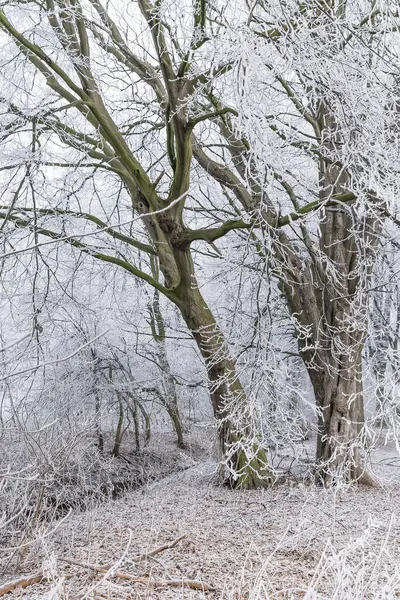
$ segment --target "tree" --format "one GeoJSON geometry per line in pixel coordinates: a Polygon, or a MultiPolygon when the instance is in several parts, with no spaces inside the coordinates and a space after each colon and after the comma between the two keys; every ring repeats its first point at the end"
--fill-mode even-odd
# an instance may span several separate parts
{"type": "Polygon", "coordinates": [[[317,453],[320,478],[328,484],[339,477],[366,480],[360,454],[362,415],[362,350],[366,333],[366,296],[383,219],[387,218],[398,191],[396,142],[398,134],[397,74],[395,56],[399,25],[397,7],[389,3],[325,0],[279,2],[258,0],[250,8],[244,0],[228,8],[225,2],[199,0],[190,5],[140,0],[120,9],[118,2],[105,6],[98,0],[47,0],[43,2],[5,3],[0,13],[0,25],[10,41],[3,49],[4,113],[2,148],[12,157],[19,148],[18,158],[4,162],[8,201],[0,215],[10,227],[32,230],[35,243],[46,236],[106,263],[114,264],[143,280],[176,305],[195,340],[206,365],[212,403],[231,484],[250,487],[267,483],[271,477],[260,438],[247,418],[246,395],[223,331],[199,289],[195,266],[195,251],[202,242],[212,245],[232,232],[248,232],[248,244],[278,280],[291,314],[301,356],[311,378],[319,415],[317,453]],[[12,183],[24,166],[23,179],[41,186],[41,197],[21,206],[19,192],[12,194],[12,183]],[[164,278],[162,283],[152,273],[150,262],[155,260],[164,278]],[[20,154],[28,134],[32,140],[30,153],[20,154]],[[14,85],[15,72],[21,74],[22,85],[14,85]],[[198,222],[191,216],[198,209],[198,222]]]}
{"type": "Polygon", "coordinates": [[[209,108],[219,112],[213,144],[223,148],[222,160],[205,151],[204,143],[193,143],[194,155],[201,166],[231,194],[239,213],[248,213],[267,233],[266,258],[279,281],[296,329],[299,349],[313,386],[318,413],[317,457],[319,477],[328,485],[337,479],[371,481],[364,471],[361,457],[363,414],[362,353],[367,331],[367,294],[383,224],[396,202],[398,191],[398,165],[396,146],[398,138],[398,70],[395,65],[399,30],[399,12],[394,3],[317,0],[311,2],[256,2],[249,8],[243,5],[234,18],[221,8],[218,17],[220,40],[212,58],[217,65],[224,56],[235,78],[226,76],[207,90],[209,108]],[[296,214],[289,218],[280,216],[290,203],[296,214]]]}
{"type": "MultiPolygon", "coordinates": [[[[106,8],[97,0],[88,5],[74,1],[47,1],[39,5],[32,3],[4,6],[0,13],[0,27],[10,36],[13,69],[20,65],[26,89],[14,94],[10,70],[5,66],[4,74],[10,94],[2,102],[7,117],[1,138],[6,149],[22,139],[29,124],[33,141],[30,156],[5,167],[11,174],[11,182],[25,162],[30,169],[23,178],[40,178],[44,189],[51,177],[49,169],[77,169],[90,174],[93,188],[89,204],[95,204],[99,186],[104,180],[97,173],[102,170],[129,196],[133,211],[140,215],[152,243],[140,241],[132,234],[119,233],[120,223],[112,224],[113,208],[106,210],[105,220],[81,206],[81,196],[72,210],[69,205],[75,192],[61,200],[39,203],[32,199],[32,205],[19,206],[17,193],[3,209],[2,218],[14,227],[33,229],[36,242],[42,236],[65,241],[78,250],[104,262],[116,265],[147,282],[176,305],[198,345],[208,372],[212,404],[218,423],[221,449],[228,467],[230,484],[248,487],[264,485],[271,480],[265,450],[246,423],[233,423],[226,405],[240,406],[245,400],[245,392],[238,377],[223,334],[197,285],[191,247],[195,240],[215,240],[237,227],[249,227],[241,221],[227,222],[220,227],[195,230],[184,225],[183,214],[190,188],[192,132],[198,120],[191,117],[184,101],[187,94],[193,94],[200,80],[189,73],[190,54],[205,43],[203,10],[201,4],[193,10],[192,36],[188,56],[173,56],[166,39],[166,29],[160,10],[149,5],[146,0],[138,2],[143,21],[147,24],[145,58],[141,58],[141,40],[138,32],[128,30],[128,40],[106,8]],[[102,233],[127,247],[112,254],[102,251],[100,241],[93,245],[81,239],[75,224],[72,235],[63,235],[62,231],[72,219],[96,226],[102,233]],[[158,260],[164,279],[163,285],[148,270],[139,268],[124,254],[132,248],[158,260]],[[165,128],[165,132],[155,144],[155,149],[147,153],[146,140],[165,128]],[[154,171],[154,165],[162,165],[163,171],[153,182],[147,171],[154,171]],[[162,193],[156,189],[164,170],[168,181],[162,193]],[[139,146],[135,142],[134,134],[140,134],[139,146]],[[158,58],[154,67],[153,51],[158,58]]],[[[118,196],[116,213],[123,214],[123,203],[118,196]]],[[[101,197],[96,205],[104,210],[101,197]]],[[[49,195],[49,185],[41,199],[49,195]]]]}

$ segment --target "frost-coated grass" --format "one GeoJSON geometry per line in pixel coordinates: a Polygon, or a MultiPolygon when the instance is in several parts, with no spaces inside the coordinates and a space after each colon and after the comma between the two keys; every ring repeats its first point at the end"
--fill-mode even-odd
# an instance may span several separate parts
{"type": "Polygon", "coordinates": [[[360,537],[351,540],[342,548],[335,546],[332,540],[328,541],[315,568],[313,573],[305,587],[291,588],[276,590],[269,577],[269,559],[266,560],[249,591],[245,597],[249,600],[272,600],[278,598],[285,598],[289,600],[360,600],[393,600],[400,596],[400,565],[389,549],[388,542],[393,524],[395,520],[393,516],[386,534],[380,521],[372,520],[360,537]]]}
{"type": "MultiPolygon", "coordinates": [[[[202,600],[389,600],[400,597],[400,525],[397,512],[400,501],[400,488],[395,481],[383,488],[350,487],[339,491],[329,491],[303,484],[282,484],[263,491],[232,491],[216,486],[214,461],[194,463],[190,468],[149,484],[113,502],[103,504],[93,510],[73,515],[58,527],[52,535],[31,545],[18,573],[3,574],[7,580],[45,568],[49,581],[10,594],[12,598],[39,600],[95,599],[202,600]],[[213,586],[215,592],[137,584],[111,577],[115,570],[135,576],[147,575],[152,581],[190,579],[213,586]],[[174,547],[138,564],[134,559],[182,535],[187,537],[174,547]],[[108,575],[93,573],[90,569],[66,564],[64,558],[87,564],[113,567],[108,575]]],[[[386,462],[392,463],[389,451],[378,456],[382,471],[386,462]]]]}

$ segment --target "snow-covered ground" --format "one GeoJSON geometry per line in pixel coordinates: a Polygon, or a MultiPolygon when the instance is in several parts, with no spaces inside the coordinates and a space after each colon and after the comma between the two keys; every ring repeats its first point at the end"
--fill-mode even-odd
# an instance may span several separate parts
{"type": "Polygon", "coordinates": [[[400,486],[398,482],[399,461],[393,447],[383,447],[373,456],[383,478],[393,476],[392,481],[379,488],[355,487],[338,490],[327,490],[288,480],[269,489],[257,491],[231,491],[217,485],[214,461],[189,458],[186,468],[129,493],[117,500],[105,503],[90,511],[72,515],[59,524],[53,534],[44,537],[49,526],[43,526],[43,539],[31,546],[21,565],[19,573],[5,575],[6,580],[44,571],[47,580],[11,592],[6,598],[78,600],[85,598],[98,600],[141,599],[193,599],[265,600],[269,598],[360,600],[367,598],[400,598],[400,486]],[[179,582],[201,583],[213,590],[193,589],[179,582]],[[183,536],[172,548],[161,550],[163,545],[172,543],[183,536]],[[104,567],[105,572],[92,570],[85,565],[104,567]],[[138,580],[115,576],[116,572],[138,580]],[[145,557],[155,549],[155,555],[145,557]]]}

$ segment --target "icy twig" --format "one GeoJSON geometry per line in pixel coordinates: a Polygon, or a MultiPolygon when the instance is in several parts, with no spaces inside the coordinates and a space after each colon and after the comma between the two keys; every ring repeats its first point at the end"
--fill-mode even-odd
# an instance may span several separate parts
{"type": "Polygon", "coordinates": [[[10,582],[6,583],[0,587],[0,597],[4,596],[14,590],[18,588],[25,588],[31,585],[33,585],[47,579],[42,572],[40,572],[33,575],[29,575],[10,582]]]}

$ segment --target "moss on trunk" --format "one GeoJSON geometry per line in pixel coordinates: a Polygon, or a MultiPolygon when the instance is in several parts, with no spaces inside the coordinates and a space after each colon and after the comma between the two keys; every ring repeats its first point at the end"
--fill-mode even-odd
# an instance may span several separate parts
{"type": "Polygon", "coordinates": [[[232,488],[239,489],[255,489],[268,487],[275,481],[275,477],[268,465],[266,450],[259,445],[253,444],[251,452],[247,452],[245,448],[238,450],[234,456],[235,464],[233,465],[233,473],[229,473],[228,477],[225,480],[226,485],[232,488]]]}

